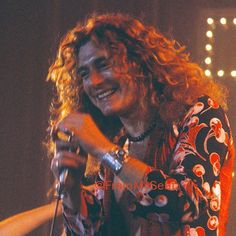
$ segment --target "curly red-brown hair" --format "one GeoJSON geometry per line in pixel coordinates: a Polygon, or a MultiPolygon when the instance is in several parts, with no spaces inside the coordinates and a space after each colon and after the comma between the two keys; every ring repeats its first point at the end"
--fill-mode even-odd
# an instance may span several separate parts
{"type": "Polygon", "coordinates": [[[198,97],[205,95],[212,97],[226,109],[226,90],[211,79],[205,76],[202,70],[197,64],[193,63],[189,60],[189,56],[185,51],[185,47],[181,47],[176,41],[170,40],[165,37],[152,26],[147,26],[139,20],[124,14],[109,14],[97,15],[95,14],[86,20],[84,24],[79,23],[65,35],[60,44],[57,56],[55,61],[50,67],[47,79],[55,82],[56,92],[56,96],[53,100],[52,105],[50,122],[50,126],[52,126],[72,110],[76,110],[80,109],[92,114],[97,122],[103,123],[104,119],[107,128],[107,122],[114,127],[119,127],[120,123],[115,118],[105,117],[101,113],[89,100],[84,91],[82,80],[77,73],[77,67],[76,60],[81,46],[90,40],[92,40],[106,48],[112,57],[114,67],[118,70],[125,74],[134,65],[139,67],[139,74],[134,74],[133,77],[138,84],[142,84],[147,87],[152,87],[151,94],[152,101],[158,108],[162,120],[168,125],[182,117],[187,108],[195,102],[198,97]]]}

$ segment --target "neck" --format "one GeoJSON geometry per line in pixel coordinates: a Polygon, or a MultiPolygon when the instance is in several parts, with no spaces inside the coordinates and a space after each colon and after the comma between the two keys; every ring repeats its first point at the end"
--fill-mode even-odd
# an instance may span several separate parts
{"type": "Polygon", "coordinates": [[[125,129],[130,136],[135,137],[136,137],[140,135],[146,131],[153,123],[154,119],[155,119],[156,109],[152,107],[146,107],[145,111],[138,109],[135,110],[138,112],[134,113],[133,113],[128,116],[124,117],[120,117],[120,119],[125,129]]]}

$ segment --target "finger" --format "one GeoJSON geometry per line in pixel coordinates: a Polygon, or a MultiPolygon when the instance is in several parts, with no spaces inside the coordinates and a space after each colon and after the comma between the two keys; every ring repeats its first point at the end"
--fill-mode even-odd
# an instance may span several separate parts
{"type": "Polygon", "coordinates": [[[74,135],[73,131],[67,130],[69,129],[62,127],[64,128],[58,128],[57,134],[58,138],[59,139],[67,142],[71,142],[74,135]]]}
{"type": "Polygon", "coordinates": [[[87,158],[83,156],[79,156],[75,154],[70,152],[62,151],[63,152],[58,152],[52,160],[51,165],[51,169],[55,176],[58,177],[60,172],[63,168],[68,168],[78,170],[78,171],[86,167],[87,158]]]}
{"type": "Polygon", "coordinates": [[[58,169],[65,168],[73,168],[75,169],[80,167],[86,165],[87,158],[83,156],[79,156],[73,153],[64,151],[62,152],[57,153],[54,159],[55,165],[58,169]]]}
{"type": "Polygon", "coordinates": [[[80,148],[76,145],[75,144],[66,142],[61,140],[58,140],[55,142],[56,146],[56,152],[64,151],[68,151],[73,152],[79,154],[80,148]]]}
{"type": "Polygon", "coordinates": [[[60,174],[63,169],[69,169],[80,172],[83,170],[82,166],[78,166],[78,162],[77,164],[74,160],[64,159],[54,159],[53,163],[52,161],[52,165],[51,167],[52,171],[57,179],[59,179],[60,174]]]}
{"type": "Polygon", "coordinates": [[[70,130],[70,127],[73,123],[73,121],[71,121],[70,116],[70,115],[66,117],[58,123],[57,124],[56,126],[57,132],[61,132],[68,136],[69,136],[73,134],[73,131],[70,130]]]}
{"type": "MultiPolygon", "coordinates": [[[[73,161],[79,165],[77,166],[86,165],[87,157],[80,155],[78,155],[69,151],[61,151],[63,152],[59,152],[56,154],[56,158],[60,159],[61,161],[65,160],[69,160],[73,161]]],[[[59,166],[60,168],[60,164],[59,162],[59,166]]],[[[69,167],[68,165],[67,167],[69,167]]]]}
{"type": "Polygon", "coordinates": [[[65,142],[70,142],[73,135],[73,132],[66,128],[63,128],[65,127],[61,124],[56,125],[58,126],[53,126],[50,132],[50,135],[53,141],[55,141],[59,139],[60,140],[67,141],[65,142]]]}
{"type": "Polygon", "coordinates": [[[53,142],[55,142],[58,138],[57,133],[58,131],[56,127],[57,126],[53,126],[50,131],[50,136],[53,142]]]}

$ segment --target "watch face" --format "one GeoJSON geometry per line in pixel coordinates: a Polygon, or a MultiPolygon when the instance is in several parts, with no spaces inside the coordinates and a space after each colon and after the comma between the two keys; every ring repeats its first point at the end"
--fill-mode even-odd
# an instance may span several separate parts
{"type": "Polygon", "coordinates": [[[117,157],[122,163],[126,163],[127,162],[129,158],[128,157],[128,153],[123,149],[118,149],[116,152],[117,157]]]}

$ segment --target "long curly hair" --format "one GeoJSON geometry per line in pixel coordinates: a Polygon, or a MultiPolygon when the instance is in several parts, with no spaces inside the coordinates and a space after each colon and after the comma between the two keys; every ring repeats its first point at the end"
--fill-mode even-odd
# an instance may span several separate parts
{"type": "Polygon", "coordinates": [[[226,109],[226,100],[227,92],[225,88],[204,75],[203,70],[196,64],[191,62],[184,46],[180,46],[177,42],[166,38],[152,26],[148,26],[133,17],[118,13],[120,14],[106,14],[98,15],[94,14],[85,20],[84,24],[79,23],[64,36],[60,44],[57,56],[54,62],[49,69],[47,80],[51,80],[55,84],[56,92],[52,102],[50,122],[50,127],[54,125],[72,110],[80,110],[90,113],[101,128],[109,136],[114,136],[116,132],[120,129],[121,124],[116,117],[105,117],[101,113],[90,101],[84,91],[82,80],[77,73],[78,64],[75,63],[81,46],[90,40],[106,48],[112,57],[112,62],[115,69],[120,71],[120,73],[131,75],[139,84],[152,89],[147,89],[147,94],[150,95],[152,103],[157,107],[163,122],[167,125],[182,118],[187,108],[195,102],[197,98],[203,95],[207,95],[212,97],[226,109]],[[132,75],[129,68],[133,66],[138,66],[138,73],[132,75]],[[152,94],[148,94],[151,90],[152,94]],[[102,124],[106,124],[104,128],[102,124]]]}

